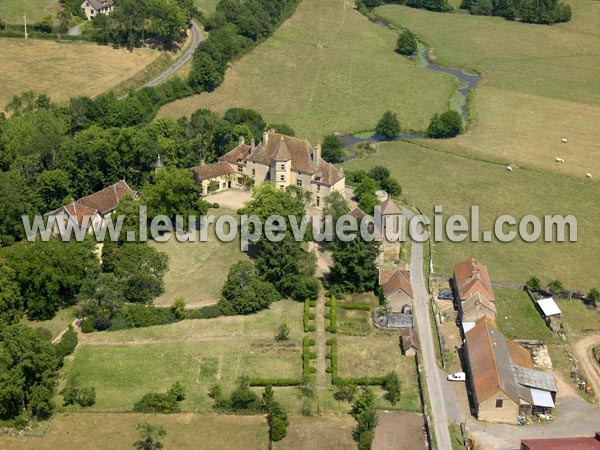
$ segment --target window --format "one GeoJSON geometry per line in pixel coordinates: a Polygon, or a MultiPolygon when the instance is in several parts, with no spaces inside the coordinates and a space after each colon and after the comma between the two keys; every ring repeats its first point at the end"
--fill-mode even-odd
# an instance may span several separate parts
{"type": "Polygon", "coordinates": [[[317,185],[317,192],[321,192],[320,191],[321,186],[319,185],[317,185]]]}
{"type": "Polygon", "coordinates": [[[255,169],[252,169],[252,176],[255,176],[255,169]]]}
{"type": "Polygon", "coordinates": [[[281,170],[285,170],[285,164],[281,164],[280,167],[281,170]]]}
{"type": "Polygon", "coordinates": [[[284,175],[280,175],[280,181],[285,181],[285,176],[284,175]]]}
{"type": "Polygon", "coordinates": [[[502,408],[503,406],[503,400],[501,399],[497,399],[496,402],[496,408],[502,408]]]}
{"type": "Polygon", "coordinates": [[[298,187],[302,187],[302,180],[297,180],[297,185],[298,187]]]}
{"type": "Polygon", "coordinates": [[[241,166],[238,166],[238,172],[241,173],[243,172],[243,166],[239,165],[241,166]]]}

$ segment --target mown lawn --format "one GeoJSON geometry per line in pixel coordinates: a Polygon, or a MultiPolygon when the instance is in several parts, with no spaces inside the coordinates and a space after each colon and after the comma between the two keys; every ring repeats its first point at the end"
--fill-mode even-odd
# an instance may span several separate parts
{"type": "Polygon", "coordinates": [[[222,85],[212,93],[187,98],[166,105],[159,111],[159,117],[179,118],[201,108],[208,108],[220,112],[235,106],[257,109],[269,122],[286,122],[295,129],[297,135],[318,142],[326,133],[372,130],[383,112],[387,110],[397,111],[403,128],[421,130],[425,129],[433,113],[444,111],[455,83],[454,77],[429,71],[394,53],[397,36],[396,32],[374,24],[354,10],[352,2],[344,0],[303,0],[294,15],[279,28],[273,36],[239,61],[234,62],[222,85]]]}
{"type": "Polygon", "coordinates": [[[219,2],[219,0],[193,0],[194,5],[204,14],[208,17],[211,14],[215,11],[216,7],[219,2]]]}
{"type": "Polygon", "coordinates": [[[494,292],[496,300],[497,313],[496,320],[499,329],[507,339],[547,340],[552,337],[552,333],[546,325],[544,320],[525,291],[518,289],[503,288],[495,287],[494,292]]]}
{"type": "Polygon", "coordinates": [[[519,219],[528,213],[540,216],[550,214],[575,215],[578,225],[578,241],[574,243],[526,243],[517,239],[511,243],[491,242],[472,242],[452,243],[447,240],[434,244],[434,270],[439,273],[451,274],[455,263],[473,255],[488,266],[492,280],[522,284],[533,274],[547,281],[558,277],[568,287],[586,292],[597,284],[597,267],[600,230],[600,210],[596,202],[600,195],[600,184],[588,182],[568,176],[528,169],[524,169],[509,173],[502,165],[454,155],[438,150],[404,142],[394,142],[382,145],[377,153],[345,164],[346,169],[368,168],[377,165],[387,166],[403,187],[403,194],[410,203],[418,206],[432,218],[434,205],[442,205],[444,219],[455,213],[468,216],[471,205],[480,205],[480,231],[492,230],[495,219],[502,214],[510,214],[519,219]]]}
{"type": "Polygon", "coordinates": [[[0,111],[4,108],[13,96],[29,90],[47,94],[56,102],[66,102],[72,97],[84,95],[93,97],[112,88],[141,71],[160,55],[159,51],[148,48],[135,49],[132,53],[125,49],[116,50],[109,46],[103,46],[91,43],[60,43],[52,41],[32,39],[0,39],[0,78],[2,82],[0,89],[0,111]]]}
{"type": "Polygon", "coordinates": [[[273,450],[327,450],[352,449],[356,447],[356,444],[352,437],[352,431],[356,423],[350,416],[346,415],[342,417],[332,416],[310,417],[292,417],[289,424],[286,437],[280,442],[273,443],[273,450]]]}
{"type": "Polygon", "coordinates": [[[600,311],[588,308],[582,301],[575,299],[570,300],[558,300],[557,303],[562,313],[563,326],[565,326],[570,340],[575,342],[587,334],[600,332],[600,311]]]}
{"type": "Polygon", "coordinates": [[[259,450],[268,448],[268,426],[264,416],[238,416],[210,415],[187,413],[170,415],[97,413],[65,414],[61,413],[56,416],[44,437],[11,438],[4,435],[0,435],[0,447],[4,450],[54,450],[58,449],[69,450],[85,449],[90,450],[130,450],[140,437],[135,425],[143,422],[163,426],[167,434],[161,441],[166,449],[191,450],[222,450],[226,441],[227,449],[236,450],[254,449],[259,450]]]}
{"type": "Polygon", "coordinates": [[[22,324],[29,326],[33,328],[46,328],[51,332],[52,338],[56,337],[73,321],[75,317],[72,308],[66,308],[60,310],[53,319],[49,320],[41,321],[34,321],[23,318],[21,321],[22,324]]]}
{"type": "Polygon", "coordinates": [[[8,24],[23,24],[23,15],[26,14],[29,27],[36,22],[41,21],[44,17],[49,15],[53,16],[59,11],[61,7],[58,0],[3,0],[0,3],[0,20],[8,24]]]}
{"type": "MultiPolygon", "coordinates": [[[[214,225],[211,225],[207,242],[179,242],[174,238],[164,243],[150,242],[153,247],[169,256],[169,269],[165,277],[165,293],[153,301],[155,305],[171,305],[176,298],[181,297],[185,299],[188,304],[199,305],[213,303],[219,299],[222,287],[226,279],[230,266],[236,262],[247,258],[247,254],[240,251],[240,245],[238,239],[231,242],[222,242],[217,239],[214,230],[214,225]]],[[[215,210],[209,212],[216,215],[230,214],[235,215],[234,211],[223,208],[215,210]]]]}
{"type": "Polygon", "coordinates": [[[92,409],[98,411],[129,411],[144,393],[151,391],[166,391],[174,381],[180,381],[186,386],[187,396],[181,406],[187,411],[207,411],[211,409],[207,393],[211,385],[219,382],[227,389],[231,388],[241,375],[269,378],[300,378],[302,373],[301,356],[301,327],[302,307],[300,303],[287,300],[274,304],[270,310],[246,317],[228,317],[206,320],[189,320],[170,325],[112,332],[95,333],[83,336],[74,358],[66,371],[78,375],[82,383],[94,386],[97,392],[97,402],[92,409]],[[291,330],[290,342],[276,345],[274,339],[277,329],[283,323],[287,323],[291,330]]]}
{"type": "Polygon", "coordinates": [[[600,36],[597,32],[600,18],[600,3],[586,0],[568,0],[573,9],[573,17],[570,22],[554,26],[540,26],[507,21],[499,17],[474,16],[467,14],[441,14],[395,5],[386,5],[375,9],[376,14],[413,31],[433,49],[437,61],[445,65],[476,70],[485,74],[486,80],[476,89],[473,103],[475,124],[468,135],[435,144],[456,153],[474,153],[499,160],[506,164],[534,166],[584,177],[587,172],[600,173],[600,154],[596,149],[600,136],[600,79],[597,75],[600,65],[600,54],[594,51],[600,44],[600,36]],[[556,164],[554,159],[558,156],[566,160],[565,164],[556,164]],[[565,136],[570,140],[566,146],[559,141],[565,136]]]}

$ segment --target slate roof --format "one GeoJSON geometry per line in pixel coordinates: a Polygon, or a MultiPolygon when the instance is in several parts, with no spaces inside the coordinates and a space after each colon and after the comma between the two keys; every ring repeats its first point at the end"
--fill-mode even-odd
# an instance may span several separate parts
{"type": "Polygon", "coordinates": [[[524,386],[553,392],[557,392],[558,390],[555,379],[551,373],[513,365],[512,370],[517,383],[524,386]]]}
{"type": "Polygon", "coordinates": [[[96,10],[98,11],[102,9],[102,8],[106,8],[112,6],[113,6],[114,2],[113,0],[84,0],[88,2],[89,2],[92,7],[96,10]]]}
{"type": "Polygon", "coordinates": [[[221,176],[236,173],[237,169],[231,164],[227,162],[223,161],[218,162],[206,165],[194,167],[195,168],[190,169],[194,174],[197,181],[202,181],[207,180],[221,176]]]}
{"type": "Polygon", "coordinates": [[[460,300],[465,300],[478,291],[486,299],[493,302],[495,300],[487,268],[474,258],[470,257],[454,266],[454,276],[460,300]]]}

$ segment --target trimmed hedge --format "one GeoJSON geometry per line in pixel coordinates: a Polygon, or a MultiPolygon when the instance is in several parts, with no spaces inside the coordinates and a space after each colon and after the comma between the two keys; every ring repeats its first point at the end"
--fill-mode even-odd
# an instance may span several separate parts
{"type": "Polygon", "coordinates": [[[148,306],[141,304],[131,304],[124,304],[121,314],[129,327],[136,328],[174,323],[178,321],[173,311],[169,308],[159,308],[152,306],[148,306]]]}
{"type": "Polygon", "coordinates": [[[299,379],[291,378],[282,378],[278,379],[274,378],[251,378],[249,381],[249,385],[253,387],[263,387],[269,385],[275,387],[290,387],[302,385],[304,382],[303,378],[299,379]]]}
{"type": "Polygon", "coordinates": [[[310,324],[310,319],[314,320],[315,318],[315,314],[310,312],[310,301],[305,299],[304,304],[304,314],[303,319],[304,331],[305,333],[317,331],[315,326],[310,324]]]}
{"type": "Polygon", "coordinates": [[[353,310],[368,311],[372,310],[370,305],[356,304],[345,304],[341,303],[343,304],[337,304],[338,307],[342,309],[349,310],[353,310]]]}
{"type": "Polygon", "coordinates": [[[337,333],[337,303],[335,297],[331,297],[331,299],[327,302],[330,309],[328,315],[331,324],[326,327],[326,331],[335,334],[337,333]]]}
{"type": "Polygon", "coordinates": [[[316,373],[316,368],[310,365],[311,355],[315,354],[315,359],[317,355],[310,351],[310,342],[309,338],[306,334],[303,339],[303,351],[302,355],[303,361],[303,373],[305,376],[310,375],[316,373]]]}
{"type": "Polygon", "coordinates": [[[59,342],[54,346],[58,356],[62,359],[66,356],[72,354],[76,347],[78,343],[78,339],[77,334],[71,325],[69,325],[68,330],[64,334],[59,342]]]}

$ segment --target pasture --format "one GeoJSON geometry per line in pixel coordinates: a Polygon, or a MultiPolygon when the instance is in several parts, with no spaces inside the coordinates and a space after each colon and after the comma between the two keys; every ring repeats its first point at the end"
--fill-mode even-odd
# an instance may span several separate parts
{"type": "Polygon", "coordinates": [[[60,103],[68,101],[72,97],[84,95],[93,97],[114,87],[123,81],[132,77],[149,65],[160,55],[159,51],[146,48],[136,49],[132,52],[122,49],[116,50],[111,47],[88,43],[60,43],[52,41],[29,39],[0,39],[0,78],[3,82],[0,88],[0,111],[16,95],[28,90],[47,94],[55,101],[60,103]]]}
{"type": "Polygon", "coordinates": [[[517,289],[494,287],[494,292],[496,300],[495,304],[497,308],[496,322],[500,331],[509,339],[545,340],[546,341],[552,339],[552,333],[546,325],[544,320],[525,291],[517,289]]]}
{"type": "Polygon", "coordinates": [[[188,320],[170,325],[91,334],[82,336],[73,360],[68,366],[67,371],[78,375],[83,383],[95,386],[97,393],[97,402],[91,409],[97,411],[130,411],[135,403],[145,393],[151,391],[166,391],[171,384],[179,380],[185,385],[187,395],[181,406],[186,411],[210,411],[211,407],[207,393],[211,385],[220,382],[227,390],[234,386],[239,376],[279,378],[300,378],[302,374],[301,350],[302,326],[302,303],[285,300],[272,305],[271,309],[249,316],[222,317],[208,320],[188,320]],[[274,338],[278,327],[283,323],[287,323],[291,330],[289,343],[275,344],[274,338]]]}
{"type": "MultiPolygon", "coordinates": [[[[222,287],[226,279],[230,266],[236,262],[247,258],[247,254],[240,251],[239,239],[231,242],[222,242],[217,239],[214,230],[214,226],[210,227],[207,242],[179,242],[173,238],[164,243],[150,242],[152,246],[159,251],[165,253],[169,256],[169,269],[165,277],[165,293],[154,300],[154,305],[170,306],[176,298],[183,297],[189,305],[198,306],[215,303],[219,299],[222,287]]],[[[210,212],[217,215],[228,214],[236,215],[234,211],[222,208],[210,212]]]]}
{"type": "Polygon", "coordinates": [[[447,66],[467,68],[483,73],[486,80],[476,89],[472,104],[475,122],[469,134],[434,145],[458,154],[466,153],[517,165],[527,165],[583,177],[586,172],[600,173],[600,154],[596,145],[600,138],[600,79],[597,75],[600,64],[600,54],[594,50],[600,45],[600,36],[597,31],[600,14],[600,3],[587,0],[568,0],[573,9],[573,19],[569,22],[554,26],[531,25],[508,21],[498,17],[472,16],[468,14],[441,14],[395,5],[386,5],[376,9],[375,13],[395,24],[410,29],[432,48],[437,62],[447,66]],[[553,162],[558,155],[567,161],[564,165],[553,162]],[[560,143],[561,137],[569,138],[568,146],[560,143]]]}
{"type": "Polygon", "coordinates": [[[193,0],[194,5],[205,15],[208,16],[214,12],[219,1],[220,0],[193,0]]]}
{"type": "Polygon", "coordinates": [[[334,416],[306,417],[298,416],[292,417],[288,426],[287,435],[282,441],[273,443],[273,450],[329,450],[348,449],[355,448],[356,444],[352,437],[352,431],[356,423],[353,418],[348,415],[341,416],[334,416]]]}
{"type": "Polygon", "coordinates": [[[456,80],[448,75],[428,71],[394,52],[397,36],[396,32],[373,23],[353,9],[352,3],[345,0],[303,0],[294,15],[277,30],[273,36],[231,66],[222,85],[213,92],[187,98],[165,105],[159,112],[159,117],[179,118],[201,108],[208,108],[220,112],[235,106],[255,109],[265,116],[268,122],[286,122],[295,129],[297,135],[317,142],[325,134],[337,131],[345,133],[372,130],[384,111],[391,110],[397,112],[404,129],[424,130],[434,112],[444,111],[456,80]]]}
{"type": "Polygon", "coordinates": [[[53,16],[59,11],[61,7],[58,0],[3,0],[0,3],[0,20],[8,24],[23,24],[23,15],[26,14],[28,23],[31,27],[33,23],[41,21],[44,17],[49,15],[53,16]]]}
{"type": "Polygon", "coordinates": [[[533,214],[539,217],[549,214],[574,215],[577,219],[577,243],[542,242],[529,243],[516,239],[511,243],[472,241],[468,239],[460,243],[454,243],[445,238],[443,242],[434,243],[434,270],[439,273],[450,274],[455,263],[474,255],[487,266],[494,281],[522,284],[533,274],[547,281],[557,278],[570,288],[585,291],[598,284],[596,275],[600,230],[600,213],[596,202],[600,195],[600,184],[564,175],[523,168],[509,174],[503,165],[451,154],[435,148],[424,147],[425,143],[392,142],[381,145],[377,153],[344,164],[345,169],[358,169],[381,165],[388,167],[403,187],[403,194],[409,203],[420,207],[426,215],[433,217],[433,206],[442,204],[444,221],[453,213],[468,216],[471,205],[480,205],[480,231],[493,230],[494,221],[500,214],[510,214],[518,220],[526,214],[533,214]]]}
{"type": "Polygon", "coordinates": [[[139,437],[136,425],[143,422],[163,426],[168,434],[161,440],[166,449],[193,450],[200,448],[206,450],[223,450],[223,436],[227,436],[227,448],[231,450],[268,449],[268,426],[264,416],[243,416],[207,415],[188,413],[167,415],[104,413],[61,413],[56,416],[44,437],[11,438],[4,435],[0,436],[0,447],[4,450],[53,450],[57,449],[72,450],[84,449],[89,450],[130,450],[139,437]]]}

